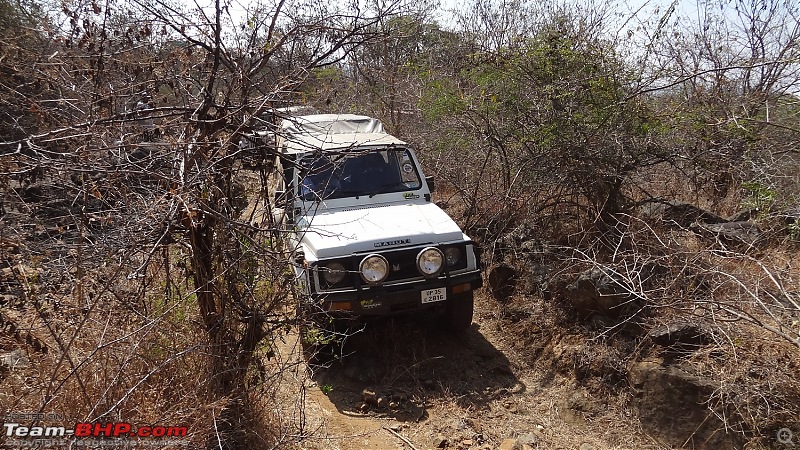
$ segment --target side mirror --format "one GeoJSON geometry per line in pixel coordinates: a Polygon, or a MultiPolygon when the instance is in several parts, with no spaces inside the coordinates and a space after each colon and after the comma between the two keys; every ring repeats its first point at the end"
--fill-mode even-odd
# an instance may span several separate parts
{"type": "Polygon", "coordinates": [[[435,183],[434,176],[427,176],[426,175],[425,180],[430,192],[433,193],[435,190],[435,183]]]}

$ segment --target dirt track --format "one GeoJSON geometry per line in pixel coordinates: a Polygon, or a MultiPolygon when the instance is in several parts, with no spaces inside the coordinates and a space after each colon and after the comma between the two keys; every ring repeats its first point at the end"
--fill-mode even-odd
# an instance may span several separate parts
{"type": "MultiPolygon", "coordinates": [[[[289,405],[300,394],[305,409],[305,432],[309,437],[300,443],[300,448],[345,450],[411,448],[494,449],[513,438],[520,444],[518,448],[566,449],[661,448],[638,431],[636,425],[625,420],[625,399],[618,398],[599,405],[586,387],[558,374],[559,357],[574,343],[569,336],[548,343],[526,355],[519,352],[520,331],[528,327],[514,327],[514,321],[497,315],[498,306],[481,291],[477,303],[476,320],[467,332],[456,336],[441,329],[435,317],[411,316],[373,322],[346,341],[341,359],[328,360],[327,367],[299,365],[292,386],[284,390],[289,405]]],[[[286,358],[300,358],[300,347],[295,337],[280,349],[286,358]]]]}

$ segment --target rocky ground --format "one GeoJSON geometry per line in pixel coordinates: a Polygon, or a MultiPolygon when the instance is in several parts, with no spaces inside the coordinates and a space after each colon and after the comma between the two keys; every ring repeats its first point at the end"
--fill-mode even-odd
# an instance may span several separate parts
{"type": "MultiPolygon", "coordinates": [[[[345,356],[338,360],[326,359],[326,367],[318,367],[313,360],[310,368],[286,385],[292,393],[303,392],[308,435],[299,447],[318,449],[380,449],[384,448],[449,449],[580,449],[667,448],[668,444],[659,442],[642,431],[631,406],[632,400],[623,388],[599,400],[591,385],[585,385],[572,376],[563,357],[584,344],[579,336],[566,336],[556,341],[541,341],[542,348],[528,348],[518,345],[532,337],[519,335],[522,331],[485,292],[480,291],[475,324],[463,334],[455,335],[440,329],[435,318],[411,316],[371,323],[347,340],[343,349],[345,356]],[[530,365],[533,353],[543,354],[534,365],[530,365]]],[[[298,344],[282,348],[289,358],[300,353],[298,344]]]]}

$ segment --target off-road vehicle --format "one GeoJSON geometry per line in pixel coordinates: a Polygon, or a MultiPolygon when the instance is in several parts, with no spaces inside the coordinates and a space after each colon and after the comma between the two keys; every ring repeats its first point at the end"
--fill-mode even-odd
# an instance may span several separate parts
{"type": "Polygon", "coordinates": [[[410,145],[386,132],[378,120],[366,116],[319,114],[283,119],[278,128],[275,141],[279,155],[277,167],[282,172],[275,194],[277,210],[273,212],[289,231],[288,247],[292,252],[293,269],[300,286],[300,310],[323,311],[330,315],[362,318],[431,309],[439,309],[447,326],[457,331],[471,326],[473,312],[473,291],[483,285],[477,247],[447,214],[432,202],[433,179],[426,179],[410,145]]]}

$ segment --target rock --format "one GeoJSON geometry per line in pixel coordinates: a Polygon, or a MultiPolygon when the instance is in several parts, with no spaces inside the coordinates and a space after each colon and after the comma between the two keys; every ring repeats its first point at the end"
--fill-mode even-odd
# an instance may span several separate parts
{"type": "Polygon", "coordinates": [[[517,442],[515,439],[507,439],[503,440],[498,448],[498,450],[515,450],[515,449],[517,442]]]}
{"type": "Polygon", "coordinates": [[[449,439],[441,435],[439,435],[434,438],[434,444],[436,448],[445,448],[449,446],[449,439]]]}
{"type": "Polygon", "coordinates": [[[403,402],[407,401],[408,397],[407,393],[401,392],[396,392],[391,395],[391,399],[396,402],[403,402]]]}
{"type": "Polygon", "coordinates": [[[521,445],[529,445],[533,446],[537,443],[539,439],[538,438],[535,434],[531,433],[527,433],[522,435],[517,438],[517,443],[521,445]]]}
{"type": "Polygon", "coordinates": [[[745,244],[748,246],[752,246],[762,239],[763,234],[757,225],[750,222],[728,222],[719,224],[702,224],[698,223],[690,225],[690,229],[697,234],[706,237],[716,239],[724,243],[731,244],[745,244]]]}
{"type": "Polygon", "coordinates": [[[473,440],[469,439],[465,439],[461,441],[461,445],[464,447],[470,447],[474,444],[473,440]]]}
{"type": "Polygon", "coordinates": [[[538,251],[544,248],[542,244],[536,239],[536,229],[525,223],[523,223],[508,233],[498,240],[495,249],[496,260],[501,261],[508,255],[516,255],[522,252],[538,251]]]}
{"type": "Polygon", "coordinates": [[[742,210],[733,215],[728,218],[728,221],[731,222],[748,221],[757,218],[762,211],[757,208],[752,208],[750,209],[742,210]]]}
{"type": "Polygon", "coordinates": [[[704,327],[698,324],[684,323],[674,323],[669,325],[656,328],[651,331],[648,335],[654,344],[680,351],[693,351],[704,345],[706,345],[711,341],[708,330],[704,327]]]}
{"type": "Polygon", "coordinates": [[[498,448],[498,450],[524,450],[531,449],[535,446],[539,439],[535,434],[531,433],[527,433],[520,436],[516,439],[507,439],[503,440],[501,444],[498,448]]]}
{"type": "Polygon", "coordinates": [[[722,223],[727,221],[718,215],[691,204],[682,202],[666,201],[660,202],[648,202],[639,208],[639,215],[646,219],[656,220],[659,219],[664,223],[676,225],[682,228],[686,228],[693,223],[698,222],[709,223],[722,223]]]}
{"type": "Polygon", "coordinates": [[[488,282],[492,295],[499,301],[506,301],[510,298],[514,291],[518,274],[516,269],[507,264],[499,264],[490,270],[488,278],[488,282]]]}
{"type": "Polygon", "coordinates": [[[565,288],[565,294],[579,313],[586,315],[598,313],[610,316],[618,316],[621,312],[620,307],[627,302],[635,298],[622,280],[616,280],[599,269],[593,269],[580,274],[576,280],[565,288]]]}
{"type": "Polygon", "coordinates": [[[384,396],[379,396],[376,401],[375,406],[382,408],[387,406],[388,402],[387,398],[384,396]]]}
{"type": "Polygon", "coordinates": [[[636,403],[640,422],[643,430],[668,446],[680,448],[707,449],[741,449],[743,444],[741,435],[732,432],[726,434],[727,427],[718,417],[724,417],[729,421],[737,422],[738,416],[733,407],[725,408],[718,405],[710,406],[708,402],[719,387],[719,383],[710,379],[693,375],[676,366],[664,366],[653,361],[643,361],[629,367],[629,384],[639,391],[636,403]]]}
{"type": "Polygon", "coordinates": [[[567,401],[567,407],[572,410],[581,413],[596,414],[603,410],[603,406],[594,401],[591,396],[582,390],[580,390],[573,393],[567,401]]]}
{"type": "Polygon", "coordinates": [[[378,406],[378,402],[379,398],[375,391],[368,388],[365,388],[362,392],[362,400],[365,404],[373,406],[378,406]]]}

